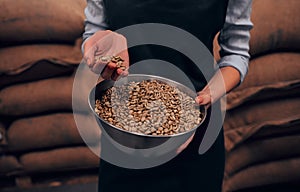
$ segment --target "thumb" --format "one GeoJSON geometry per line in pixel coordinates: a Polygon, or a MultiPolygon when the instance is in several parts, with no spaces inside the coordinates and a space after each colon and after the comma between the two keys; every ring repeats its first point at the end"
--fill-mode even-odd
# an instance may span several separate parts
{"type": "Polygon", "coordinates": [[[199,92],[197,97],[195,98],[195,102],[200,105],[208,105],[212,103],[211,95],[208,93],[199,92]]]}

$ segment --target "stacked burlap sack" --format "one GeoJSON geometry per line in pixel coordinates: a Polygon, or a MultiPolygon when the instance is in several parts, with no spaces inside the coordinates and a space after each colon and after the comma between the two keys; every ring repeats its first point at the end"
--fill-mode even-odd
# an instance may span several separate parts
{"type": "Polygon", "coordinates": [[[252,57],[248,74],[241,86],[229,94],[227,98],[227,111],[224,124],[225,134],[226,156],[226,164],[223,188],[223,192],[242,191],[298,191],[300,178],[300,74],[300,35],[300,14],[298,10],[300,6],[300,1],[296,0],[253,0],[252,20],[255,26],[251,32],[251,52],[252,57]]]}
{"type": "MultiPolygon", "coordinates": [[[[60,1],[46,0],[1,0],[0,26],[0,104],[0,182],[0,187],[5,184],[7,178],[18,178],[32,176],[38,173],[61,172],[72,170],[81,170],[98,167],[98,158],[85,144],[79,133],[73,116],[72,105],[72,90],[75,72],[82,59],[81,48],[81,38],[84,27],[84,9],[86,5],[86,0],[64,0],[60,1]]],[[[84,113],[81,118],[85,118],[84,113]]]]}

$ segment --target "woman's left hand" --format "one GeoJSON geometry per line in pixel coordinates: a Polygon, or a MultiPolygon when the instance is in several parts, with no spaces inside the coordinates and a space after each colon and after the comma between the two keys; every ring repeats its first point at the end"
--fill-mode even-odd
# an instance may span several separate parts
{"type": "Polygon", "coordinates": [[[210,91],[206,86],[203,90],[197,93],[197,97],[195,99],[196,104],[200,105],[209,106],[213,103],[212,95],[210,91]]]}
{"type": "MultiPolygon", "coordinates": [[[[212,99],[209,89],[205,88],[203,90],[197,93],[197,97],[195,99],[196,104],[201,105],[210,106],[212,102],[212,99]]],[[[177,154],[181,153],[189,144],[193,139],[194,135],[194,133],[187,141],[178,148],[176,152],[177,152],[177,154]]]]}

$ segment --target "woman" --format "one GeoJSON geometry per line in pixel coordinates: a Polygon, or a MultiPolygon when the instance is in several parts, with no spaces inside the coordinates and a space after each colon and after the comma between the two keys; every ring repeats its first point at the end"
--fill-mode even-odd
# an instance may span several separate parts
{"type": "MultiPolygon", "coordinates": [[[[195,99],[199,105],[210,105],[220,98],[223,94],[227,93],[240,84],[247,73],[249,57],[249,41],[252,25],[250,18],[252,0],[192,0],[188,1],[180,0],[168,0],[164,1],[156,0],[87,0],[86,17],[83,50],[87,64],[95,73],[99,73],[105,79],[111,79],[115,80],[121,76],[126,76],[129,72],[117,68],[115,63],[109,62],[105,57],[117,53],[124,60],[124,64],[128,69],[130,60],[130,64],[146,59],[158,59],[165,60],[177,66],[189,77],[199,94],[195,99]],[[208,83],[201,72],[195,71],[189,59],[173,50],[161,46],[145,45],[126,49],[127,43],[127,37],[114,31],[124,27],[144,23],[158,23],[170,25],[185,30],[199,39],[212,54],[213,52],[213,40],[216,34],[220,31],[219,42],[221,49],[220,53],[221,57],[219,62],[220,72],[215,74],[208,83]],[[95,54],[105,56],[101,62],[94,60],[95,54]],[[224,81],[224,89],[218,87],[221,81],[224,81]]],[[[127,169],[112,164],[102,159],[100,161],[99,184],[99,191],[103,192],[110,191],[206,191],[210,192],[221,191],[224,167],[224,139],[221,131],[212,147],[203,155],[198,155],[198,149],[206,129],[200,129],[176,151],[180,154],[162,165],[146,169],[127,169]]],[[[203,126],[208,126],[208,117],[203,126]]]]}

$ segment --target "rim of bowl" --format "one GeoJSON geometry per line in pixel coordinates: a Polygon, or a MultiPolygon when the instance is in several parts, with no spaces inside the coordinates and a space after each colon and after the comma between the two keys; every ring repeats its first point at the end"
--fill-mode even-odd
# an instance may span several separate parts
{"type": "MultiPolygon", "coordinates": [[[[97,118],[97,120],[101,120],[101,121],[107,124],[111,127],[125,133],[133,135],[145,137],[160,138],[167,138],[180,136],[194,131],[202,125],[202,124],[206,119],[207,113],[207,109],[205,106],[199,105],[199,110],[201,110],[200,107],[204,110],[203,114],[202,112],[200,113],[204,115],[203,116],[200,123],[196,126],[191,129],[190,130],[175,134],[169,135],[148,135],[141,133],[127,131],[123,129],[113,125],[102,118],[95,112],[94,107],[96,105],[91,103],[91,96],[93,95],[94,100],[95,98],[95,92],[98,85],[103,84],[108,82],[112,82],[112,80],[105,80],[96,84],[91,90],[89,94],[88,101],[89,106],[93,113],[97,118]]],[[[123,78],[134,77],[148,77],[153,79],[154,78],[158,80],[161,80],[165,83],[171,82],[187,89],[196,94],[193,90],[186,86],[180,83],[170,79],[163,77],[153,75],[143,74],[130,74],[127,76],[123,78]],[[164,82],[166,81],[168,81],[168,82],[164,82]]],[[[184,93],[190,96],[192,96],[190,94],[186,93],[184,93]]]]}

